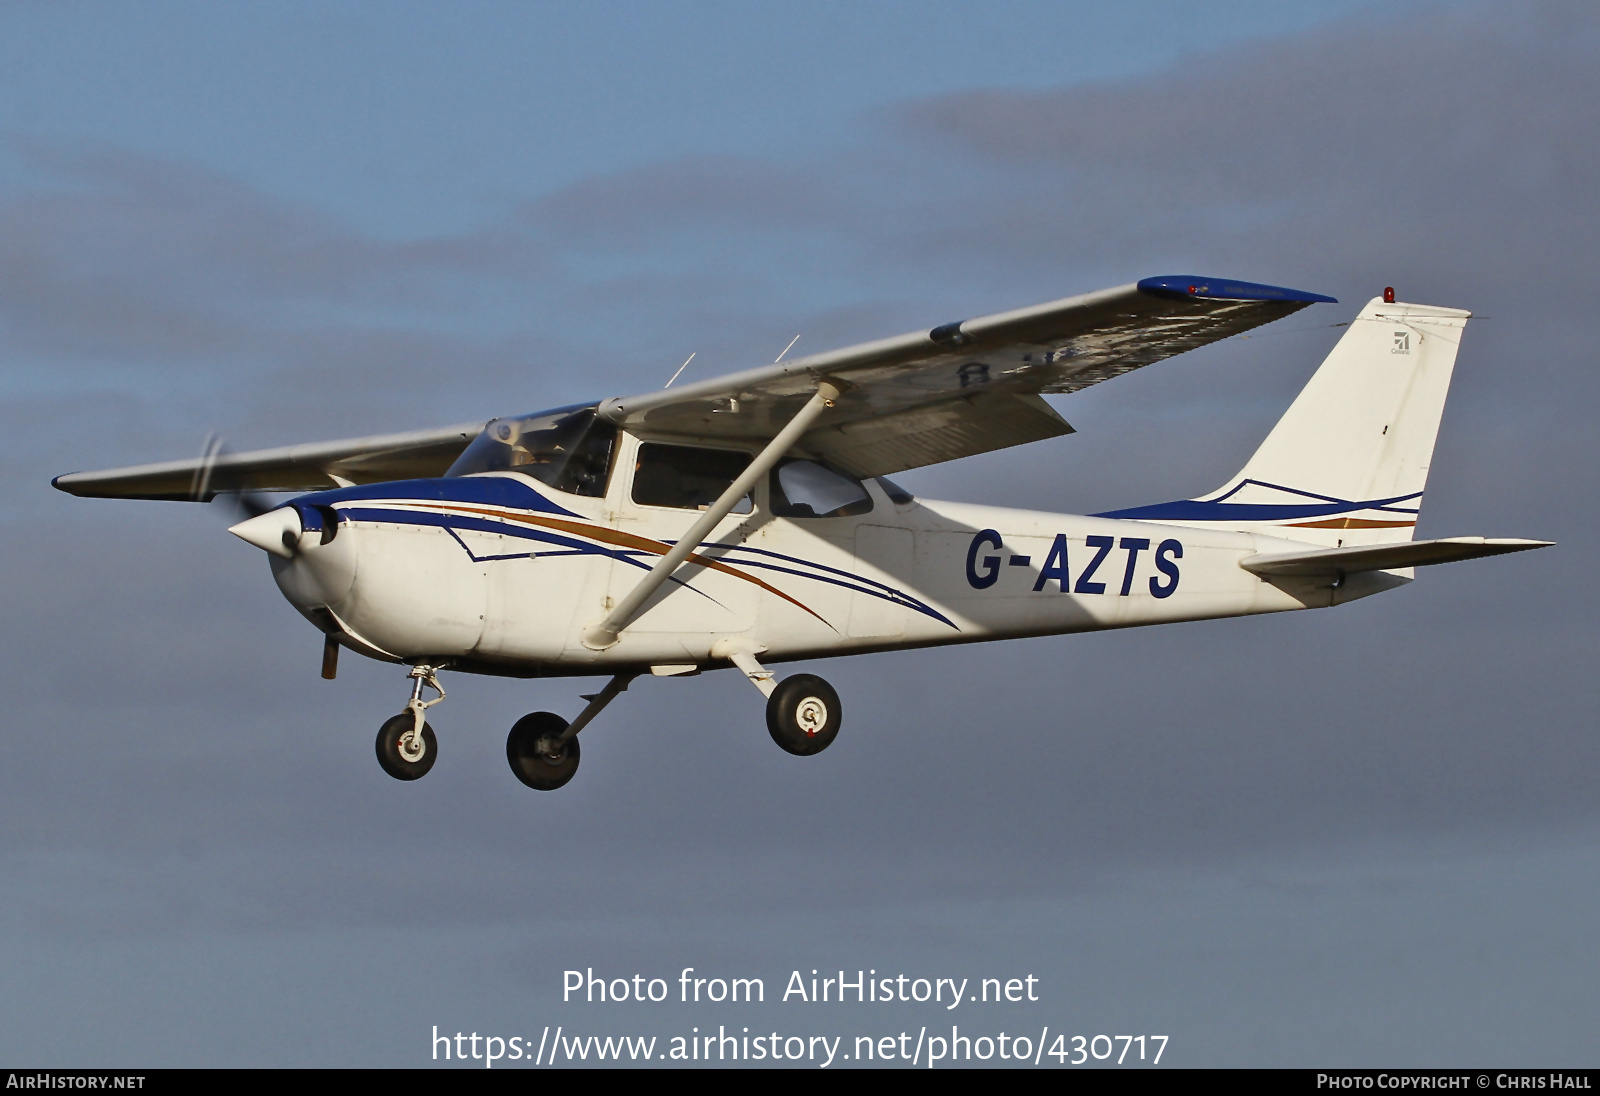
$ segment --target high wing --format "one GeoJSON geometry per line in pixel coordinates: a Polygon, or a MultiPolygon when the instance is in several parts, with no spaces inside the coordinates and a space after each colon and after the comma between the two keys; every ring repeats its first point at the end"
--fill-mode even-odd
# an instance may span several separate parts
{"type": "Polygon", "coordinates": [[[441,476],[485,425],[476,422],[426,430],[298,445],[246,452],[222,454],[94,472],[77,472],[57,477],[52,482],[58,489],[83,497],[208,501],[218,493],[240,491],[305,491],[399,479],[441,476]]]}
{"type": "MultiPolygon", "coordinates": [[[[1069,433],[1073,431],[1040,394],[1069,393],[1173,355],[1252,329],[1329,297],[1273,286],[1188,276],[1167,276],[1026,308],[940,326],[687,385],[601,402],[599,415],[647,438],[767,443],[785,426],[826,379],[842,392],[834,407],[801,437],[795,449],[858,476],[881,475],[1069,433]]],[[[485,425],[475,422],[428,430],[323,442],[58,476],[52,483],[64,492],[87,497],[204,500],[229,491],[298,491],[442,475],[485,425]]]]}
{"type": "Polygon", "coordinates": [[[826,379],[841,389],[841,397],[794,448],[858,476],[881,475],[1069,433],[1073,430],[1039,394],[1069,393],[1151,363],[1251,329],[1318,302],[1336,303],[1333,298],[1275,286],[1186,276],[1166,276],[1022,309],[958,322],[691,384],[601,403],[600,415],[645,437],[754,442],[771,439],[826,379]]]}

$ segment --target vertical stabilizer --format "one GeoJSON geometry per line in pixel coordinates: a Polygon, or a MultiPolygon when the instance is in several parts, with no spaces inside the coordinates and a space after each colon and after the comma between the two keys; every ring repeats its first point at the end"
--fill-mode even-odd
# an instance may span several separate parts
{"type": "Polygon", "coordinates": [[[1366,306],[1243,469],[1221,489],[1199,499],[1120,511],[1111,516],[1178,524],[1242,529],[1333,547],[1411,540],[1458,349],[1469,311],[1384,301],[1377,297],[1366,306]]]}

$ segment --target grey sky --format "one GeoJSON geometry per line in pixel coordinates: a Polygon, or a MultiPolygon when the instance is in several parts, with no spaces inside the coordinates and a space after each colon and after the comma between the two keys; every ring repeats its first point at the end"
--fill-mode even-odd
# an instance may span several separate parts
{"type": "MultiPolygon", "coordinates": [[[[1184,4],[1105,12],[1005,4],[821,9],[757,20],[735,7],[500,8],[276,7],[253,17],[201,8],[5,8],[0,79],[0,419],[10,735],[0,801],[0,1051],[27,1063],[422,1063],[429,1026],[502,1031],[562,1022],[657,1030],[731,1021],[713,1011],[573,1013],[558,1005],[559,972],[570,964],[655,973],[719,965],[779,982],[798,966],[1040,973],[1051,996],[1006,1023],[1166,1032],[1181,1064],[1574,1064],[1594,1058],[1597,757],[1592,410],[1597,401],[1588,270],[1596,251],[1598,18],[1585,5],[1235,6],[1204,20],[1184,4]],[[1390,283],[1407,299],[1473,308],[1418,532],[1556,538],[1550,551],[1434,569],[1404,591],[1328,612],[825,662],[848,716],[834,749],[801,761],[770,745],[754,690],[721,676],[637,684],[586,737],[583,772],[559,795],[528,793],[504,771],[503,732],[524,711],[575,711],[581,685],[447,677],[439,766],[415,786],[389,781],[372,761],[371,734],[404,698],[396,670],[347,657],[336,685],[317,680],[318,638],[280,599],[261,560],[208,507],[79,501],[48,490],[51,474],[195,452],[211,427],[248,446],[429,425],[657,387],[692,349],[698,376],[768,360],[798,331],[810,350],[1162,273],[1191,271],[1277,282],[1338,296],[1279,325],[1058,401],[1078,435],[904,476],[922,494],[1080,512],[1185,497],[1218,485],[1241,464],[1362,303],[1390,283]]],[[[860,1017],[766,1008],[761,1023],[865,1032],[860,1017]]]]}

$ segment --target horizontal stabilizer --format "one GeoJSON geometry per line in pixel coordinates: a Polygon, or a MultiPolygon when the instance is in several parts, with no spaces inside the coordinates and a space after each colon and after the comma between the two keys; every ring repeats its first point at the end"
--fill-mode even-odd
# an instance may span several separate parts
{"type": "Polygon", "coordinates": [[[1549,546],[1555,542],[1507,538],[1458,537],[1451,538],[1326,549],[1287,553],[1255,554],[1240,561],[1240,566],[1253,573],[1264,576],[1307,576],[1336,575],[1405,568],[1495,555],[1549,546]]]}

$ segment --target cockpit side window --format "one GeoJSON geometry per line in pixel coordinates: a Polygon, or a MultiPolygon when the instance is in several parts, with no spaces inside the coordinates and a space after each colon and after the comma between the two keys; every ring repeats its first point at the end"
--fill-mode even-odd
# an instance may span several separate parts
{"type": "Polygon", "coordinates": [[[603,497],[616,444],[617,427],[596,417],[596,405],[582,405],[517,417],[493,419],[445,474],[452,477],[492,471],[514,471],[526,474],[558,490],[588,497],[603,497]]]}
{"type": "Polygon", "coordinates": [[[815,462],[801,459],[793,459],[781,463],[772,474],[770,484],[771,508],[774,515],[795,518],[838,517],[869,513],[873,508],[872,499],[860,481],[844,475],[815,462]]]}
{"type": "MultiPolygon", "coordinates": [[[[643,505],[705,510],[716,501],[750,463],[751,455],[743,452],[651,443],[644,443],[639,446],[632,491],[633,502],[643,505]]],[[[733,513],[750,513],[752,506],[748,495],[734,508],[733,513]]]]}

